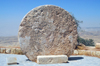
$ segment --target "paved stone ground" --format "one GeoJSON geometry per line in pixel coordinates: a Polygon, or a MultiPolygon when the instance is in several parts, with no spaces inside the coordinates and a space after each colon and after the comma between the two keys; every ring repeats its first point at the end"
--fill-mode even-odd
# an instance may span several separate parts
{"type": "Polygon", "coordinates": [[[51,64],[38,64],[34,62],[28,60],[28,59],[25,55],[21,55],[9,54],[0,54],[0,66],[100,66],[100,58],[87,56],[81,55],[74,55],[70,57],[69,58],[69,62],[67,63],[51,64]],[[15,65],[7,65],[6,59],[9,57],[16,57],[18,61],[19,64],[15,65]]]}

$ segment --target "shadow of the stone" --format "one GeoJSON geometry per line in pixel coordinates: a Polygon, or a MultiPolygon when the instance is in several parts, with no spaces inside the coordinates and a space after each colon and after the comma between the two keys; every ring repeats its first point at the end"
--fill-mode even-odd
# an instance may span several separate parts
{"type": "Polygon", "coordinates": [[[26,61],[30,61],[32,60],[26,59],[26,61]]]}
{"type": "Polygon", "coordinates": [[[19,63],[9,63],[11,64],[7,64],[10,65],[19,65],[19,63]]]}
{"type": "Polygon", "coordinates": [[[85,59],[82,57],[69,57],[68,59],[69,61],[78,60],[85,59]]]}

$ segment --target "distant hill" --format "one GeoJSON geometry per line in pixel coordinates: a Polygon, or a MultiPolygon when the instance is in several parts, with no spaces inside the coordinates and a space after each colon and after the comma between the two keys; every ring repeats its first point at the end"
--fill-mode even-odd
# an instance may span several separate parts
{"type": "Polygon", "coordinates": [[[17,36],[12,36],[8,37],[0,37],[0,46],[4,46],[9,47],[14,46],[19,47],[21,45],[19,45],[17,36]]]}
{"type": "MultiPolygon", "coordinates": [[[[79,32],[80,37],[84,38],[85,39],[93,39],[95,43],[98,42],[100,43],[100,27],[88,27],[86,28],[82,28],[79,32]]],[[[18,44],[18,40],[17,36],[12,36],[8,37],[0,37],[0,46],[20,46],[19,42],[18,44]]]]}
{"type": "Polygon", "coordinates": [[[89,39],[93,39],[95,43],[96,42],[100,42],[100,27],[88,27],[84,28],[81,28],[80,32],[79,30],[79,34],[82,38],[89,39]]]}

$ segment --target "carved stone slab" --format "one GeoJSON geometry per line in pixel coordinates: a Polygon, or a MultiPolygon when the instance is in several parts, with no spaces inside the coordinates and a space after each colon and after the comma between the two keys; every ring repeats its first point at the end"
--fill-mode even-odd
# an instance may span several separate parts
{"type": "Polygon", "coordinates": [[[70,14],[65,10],[59,7],[51,5],[43,5],[45,6],[40,6],[33,9],[28,13],[25,16],[22,20],[19,28],[19,34],[18,32],[19,41],[21,48],[23,52],[30,60],[35,61],[36,61],[37,56],[40,55],[65,55],[70,56],[72,54],[77,43],[77,26],[74,20],[70,14]]]}
{"type": "Polygon", "coordinates": [[[40,64],[48,64],[61,63],[67,63],[68,61],[68,57],[65,55],[42,55],[44,56],[41,55],[39,56],[37,56],[37,63],[40,64]]]}

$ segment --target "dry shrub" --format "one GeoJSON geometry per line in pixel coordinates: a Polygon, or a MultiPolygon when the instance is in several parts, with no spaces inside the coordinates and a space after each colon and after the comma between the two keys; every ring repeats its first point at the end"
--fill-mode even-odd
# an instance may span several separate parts
{"type": "Polygon", "coordinates": [[[80,44],[78,45],[77,45],[76,49],[82,50],[85,49],[85,45],[84,44],[80,44]]]}

